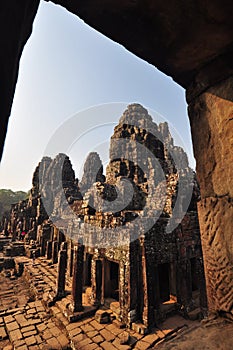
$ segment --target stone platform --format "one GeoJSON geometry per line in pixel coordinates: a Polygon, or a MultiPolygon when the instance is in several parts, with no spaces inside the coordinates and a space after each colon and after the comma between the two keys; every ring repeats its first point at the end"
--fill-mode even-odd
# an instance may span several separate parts
{"type": "Polygon", "coordinates": [[[52,349],[68,349],[69,344],[70,342],[65,327],[58,323],[57,319],[48,315],[43,305],[41,300],[31,301],[32,298],[30,290],[23,277],[18,278],[14,280],[9,277],[5,277],[5,273],[1,273],[0,278],[0,292],[1,296],[0,313],[0,349],[9,350],[37,350],[41,349],[45,350],[52,349]]]}
{"type": "MultiPolygon", "coordinates": [[[[74,349],[89,350],[93,349],[100,350],[124,350],[131,349],[140,350],[158,348],[166,341],[181,333],[186,332],[200,324],[196,321],[186,320],[179,316],[173,316],[152,330],[151,334],[139,334],[140,324],[135,324],[133,329],[127,329],[118,321],[114,319],[112,310],[105,307],[102,308],[111,315],[110,320],[108,324],[101,324],[96,321],[94,314],[90,315],[83,315],[84,318],[71,324],[65,316],[71,297],[70,292],[71,284],[68,279],[66,286],[67,292],[65,297],[56,302],[54,306],[48,307],[46,302],[49,294],[54,291],[56,284],[56,274],[57,266],[52,264],[44,258],[36,259],[34,266],[31,259],[24,257],[16,257],[16,263],[23,262],[25,266],[24,275],[16,280],[11,280],[2,275],[2,285],[6,285],[9,280],[12,286],[19,282],[24,284],[24,294],[29,296],[18,308],[3,310],[0,316],[0,349],[9,350],[25,350],[74,349]],[[35,301],[30,301],[32,297],[33,294],[35,297],[35,301]],[[29,281],[26,288],[25,280],[29,281]]],[[[88,293],[83,295],[84,312],[88,305],[88,293]]],[[[13,299],[12,294],[9,299],[13,299]]],[[[3,286],[0,290],[3,291],[3,286]]]]}

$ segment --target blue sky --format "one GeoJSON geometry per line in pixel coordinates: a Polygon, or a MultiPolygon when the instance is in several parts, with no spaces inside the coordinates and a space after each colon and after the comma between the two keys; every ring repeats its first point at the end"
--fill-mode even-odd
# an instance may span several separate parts
{"type": "MultiPolygon", "coordinates": [[[[183,139],[186,151],[189,157],[190,164],[193,168],[195,164],[192,152],[190,133],[184,90],[165,75],[152,66],[130,53],[122,46],[113,42],[88,26],[81,20],[64,9],[51,3],[41,2],[37,16],[34,23],[33,33],[24,50],[20,65],[20,72],[10,119],[3,157],[0,168],[0,188],[10,188],[14,190],[28,190],[31,186],[32,174],[36,166],[44,154],[50,140],[55,131],[74,115],[91,107],[121,102],[125,105],[136,102],[162,115],[161,120],[165,120],[176,129],[178,135],[183,139]]],[[[86,155],[93,150],[107,149],[106,141],[111,135],[114,124],[112,115],[109,119],[112,124],[105,127],[100,127],[94,132],[86,133],[84,142],[77,143],[70,148],[70,157],[79,177],[80,168],[86,155]]],[[[81,116],[75,126],[81,125],[84,131],[86,126],[86,119],[81,116]]],[[[101,116],[97,113],[93,115],[97,126],[101,121],[101,116]]],[[[119,120],[120,115],[115,115],[115,123],[119,120]]]]}

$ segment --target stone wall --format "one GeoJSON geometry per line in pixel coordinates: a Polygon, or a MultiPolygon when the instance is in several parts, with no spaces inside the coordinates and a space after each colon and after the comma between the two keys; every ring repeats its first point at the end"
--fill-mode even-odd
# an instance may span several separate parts
{"type": "Polygon", "coordinates": [[[195,156],[197,160],[197,168],[198,178],[201,189],[201,200],[199,203],[199,217],[206,274],[206,278],[209,310],[214,313],[219,312],[225,314],[232,319],[233,307],[233,297],[232,293],[233,287],[232,271],[233,265],[232,226],[233,224],[233,209],[232,200],[233,196],[232,167],[232,153],[233,141],[232,137],[233,119],[233,104],[232,100],[233,88],[233,77],[216,84],[199,95],[196,95],[196,89],[190,88],[189,93],[190,100],[189,111],[191,123],[195,156]],[[201,151],[205,148],[205,152],[201,151]]]}

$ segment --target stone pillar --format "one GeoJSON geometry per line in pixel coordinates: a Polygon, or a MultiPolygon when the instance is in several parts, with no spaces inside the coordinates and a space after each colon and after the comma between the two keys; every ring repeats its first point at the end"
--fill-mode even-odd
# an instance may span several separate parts
{"type": "Polygon", "coordinates": [[[195,86],[190,87],[187,92],[187,99],[189,103],[189,113],[195,157],[197,162],[197,174],[200,185],[202,199],[199,203],[198,207],[204,262],[206,280],[208,307],[210,312],[225,312],[229,317],[233,317],[233,241],[232,237],[233,217],[233,178],[232,173],[233,163],[232,159],[233,149],[232,135],[233,125],[233,76],[224,80],[222,76],[218,79],[218,83],[213,83],[213,77],[218,76],[218,72],[224,72],[227,66],[220,67],[209,67],[208,72],[202,72],[196,77],[195,86]],[[203,88],[201,92],[197,89],[203,88]]]}
{"type": "Polygon", "coordinates": [[[104,302],[104,268],[103,259],[92,259],[91,266],[91,282],[92,294],[92,298],[91,296],[93,306],[97,306],[104,302]]]}
{"type": "Polygon", "coordinates": [[[188,307],[191,305],[192,297],[192,284],[191,267],[190,260],[188,259],[181,259],[178,264],[176,272],[177,274],[176,280],[177,284],[176,288],[177,296],[176,294],[178,305],[182,306],[182,310],[186,313],[188,311],[188,307]]]}
{"type": "Polygon", "coordinates": [[[57,241],[53,241],[52,244],[52,263],[55,264],[58,262],[58,243],[57,241]]]}
{"type": "Polygon", "coordinates": [[[130,243],[129,255],[125,261],[120,260],[119,298],[121,313],[122,318],[123,322],[129,326],[134,322],[141,320],[142,316],[143,308],[143,287],[141,270],[142,266],[140,249],[141,250],[140,244],[138,239],[130,243]]]}
{"type": "Polygon", "coordinates": [[[36,238],[36,242],[40,245],[41,245],[42,237],[42,230],[41,225],[38,224],[37,227],[36,238]]]}
{"type": "Polygon", "coordinates": [[[67,261],[67,252],[65,249],[61,249],[59,253],[58,264],[58,274],[57,278],[56,295],[56,299],[59,299],[65,296],[66,295],[65,290],[66,275],[67,261]]]}
{"type": "Polygon", "coordinates": [[[100,304],[103,305],[104,305],[105,297],[105,280],[106,276],[105,272],[107,267],[107,264],[106,259],[102,259],[101,262],[102,260],[102,273],[101,278],[102,276],[101,281],[101,291],[100,304]]]}
{"type": "Polygon", "coordinates": [[[148,264],[148,260],[146,254],[147,254],[146,249],[146,241],[145,239],[141,237],[140,239],[141,249],[141,255],[142,273],[143,293],[143,311],[142,316],[143,324],[148,328],[149,328],[153,325],[154,319],[154,312],[152,304],[151,296],[151,292],[150,291],[152,286],[149,285],[150,279],[147,277],[149,276],[148,271],[149,266],[146,264],[148,264]]]}
{"type": "Polygon", "coordinates": [[[143,324],[147,326],[148,322],[148,302],[147,287],[146,268],[145,249],[144,244],[144,240],[141,244],[143,245],[141,246],[142,256],[141,260],[142,266],[142,274],[143,292],[143,315],[142,313],[143,324]]]}
{"type": "Polygon", "coordinates": [[[47,244],[46,253],[46,257],[49,261],[52,257],[52,244],[53,242],[52,241],[48,241],[47,244]]]}
{"type": "Polygon", "coordinates": [[[131,320],[130,313],[131,309],[130,308],[130,302],[131,298],[130,297],[131,291],[130,270],[130,263],[128,260],[125,264],[125,261],[120,261],[119,268],[119,298],[120,314],[122,321],[123,324],[125,324],[129,325],[131,320]]]}
{"type": "Polygon", "coordinates": [[[68,273],[71,278],[73,274],[73,267],[74,253],[74,249],[71,247],[70,246],[69,253],[69,258],[68,269],[68,273]]]}
{"type": "Polygon", "coordinates": [[[97,265],[97,261],[96,259],[92,259],[91,266],[91,282],[92,294],[91,298],[92,300],[92,304],[95,306],[100,304],[100,301],[98,299],[97,292],[96,277],[97,265]]]}
{"type": "Polygon", "coordinates": [[[72,302],[70,306],[71,311],[74,312],[82,311],[83,310],[82,301],[83,283],[83,279],[84,251],[84,247],[82,244],[78,244],[78,245],[74,247],[74,264],[73,269],[72,290],[72,302]]]}

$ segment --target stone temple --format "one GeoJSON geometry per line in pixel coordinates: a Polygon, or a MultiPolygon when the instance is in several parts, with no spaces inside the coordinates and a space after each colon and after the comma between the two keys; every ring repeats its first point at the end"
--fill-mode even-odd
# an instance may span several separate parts
{"type": "Polygon", "coordinates": [[[72,322],[94,314],[107,322],[109,315],[104,309],[111,310],[111,315],[128,328],[144,333],[171,315],[178,313],[185,317],[195,314],[198,318],[206,314],[207,306],[203,261],[197,212],[197,203],[200,198],[199,187],[193,170],[189,167],[187,157],[182,148],[174,145],[167,123],[155,124],[145,108],[138,104],[131,104],[122,115],[111,138],[109,160],[104,176],[102,161],[97,153],[90,153],[85,164],[82,180],[77,180],[68,156],[60,154],[54,159],[44,157],[34,172],[29,199],[13,205],[10,220],[5,223],[5,229],[11,232],[14,241],[3,248],[8,256],[15,256],[20,248],[16,240],[22,231],[26,232],[24,239],[24,254],[31,258],[33,254],[50,262],[50,266],[57,266],[57,283],[43,294],[43,300],[50,307],[63,302],[62,312],[67,319],[72,322]],[[67,290],[67,284],[71,285],[71,291],[67,290]]]}

